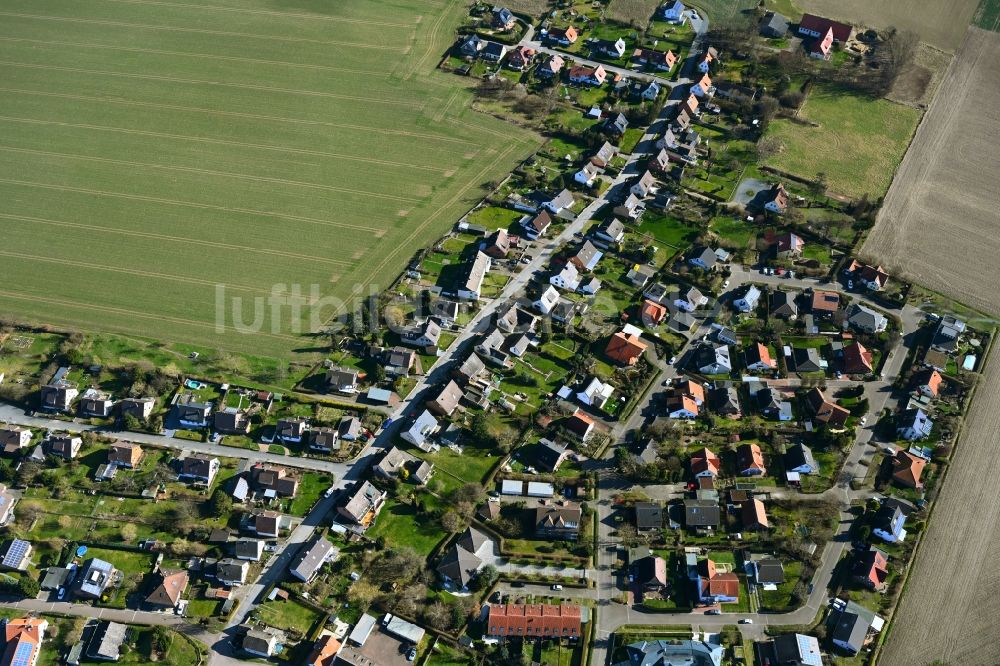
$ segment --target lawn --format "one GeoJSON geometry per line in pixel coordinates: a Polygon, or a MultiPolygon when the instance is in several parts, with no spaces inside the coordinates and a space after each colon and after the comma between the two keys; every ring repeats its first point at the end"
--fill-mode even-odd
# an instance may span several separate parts
{"type": "Polygon", "coordinates": [[[642,217],[638,230],[642,233],[652,237],[657,241],[675,248],[682,249],[686,248],[698,234],[697,229],[673,217],[666,216],[647,211],[642,217]]]}
{"type": "Polygon", "coordinates": [[[469,214],[468,219],[469,223],[482,226],[489,230],[500,228],[506,229],[525,215],[512,209],[490,206],[481,208],[469,214]]]}
{"type": "Polygon", "coordinates": [[[149,554],[122,550],[90,547],[85,555],[85,559],[94,558],[101,559],[111,563],[120,571],[127,575],[149,573],[152,569],[153,559],[149,554]]]}
{"type": "Polygon", "coordinates": [[[310,607],[292,598],[285,600],[267,601],[256,608],[254,612],[261,621],[271,627],[286,630],[291,629],[302,634],[307,634],[312,626],[321,619],[322,614],[310,607]]]}
{"type": "Polygon", "coordinates": [[[490,455],[473,447],[466,446],[461,454],[457,453],[449,448],[442,448],[435,453],[425,454],[420,455],[433,463],[438,468],[467,483],[480,483],[499,458],[499,456],[490,455]]]}
{"type": "Polygon", "coordinates": [[[388,286],[421,247],[438,237],[483,195],[482,183],[500,178],[539,144],[538,136],[471,110],[472,94],[462,79],[433,71],[467,8],[459,3],[428,4],[414,0],[341,3],[307,0],[290,4],[259,0],[170,4],[139,2],[115,4],[54,0],[5,17],[0,30],[0,75],[7,88],[0,103],[4,140],[0,155],[0,204],[7,278],[0,294],[0,311],[25,320],[145,337],[267,357],[314,359],[318,349],[301,334],[321,326],[356,294],[388,286]],[[282,305],[263,301],[275,287],[289,294],[282,305]]]}
{"type": "Polygon", "coordinates": [[[644,130],[639,128],[628,128],[625,132],[621,140],[619,149],[622,154],[629,154],[634,150],[644,134],[644,130]]]}
{"type": "Polygon", "coordinates": [[[422,556],[427,556],[447,534],[429,517],[420,513],[411,505],[402,503],[394,499],[389,499],[376,519],[375,525],[367,531],[367,536],[377,539],[382,536],[388,544],[409,547],[422,556]]]}
{"type": "Polygon", "coordinates": [[[751,242],[754,237],[755,232],[754,228],[741,219],[728,216],[720,216],[712,219],[709,226],[709,230],[718,236],[721,241],[725,242],[728,247],[740,249],[750,247],[751,242]]]}
{"type": "Polygon", "coordinates": [[[810,179],[815,178],[818,173],[826,173],[829,191],[851,197],[859,197],[866,194],[874,198],[884,195],[907,148],[921,116],[920,110],[883,100],[878,100],[816,88],[810,94],[800,113],[802,119],[817,123],[816,127],[779,119],[770,124],[767,134],[781,141],[783,149],[767,161],[767,165],[810,179]]]}
{"type": "Polygon", "coordinates": [[[286,512],[292,515],[305,516],[314,504],[333,482],[329,474],[307,472],[302,475],[296,497],[290,502],[286,512]]]}

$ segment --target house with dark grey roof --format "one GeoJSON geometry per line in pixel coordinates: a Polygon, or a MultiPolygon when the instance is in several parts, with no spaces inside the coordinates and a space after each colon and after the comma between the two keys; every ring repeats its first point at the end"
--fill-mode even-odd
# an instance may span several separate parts
{"type": "Polygon", "coordinates": [[[232,548],[233,555],[240,560],[259,561],[264,552],[265,541],[260,539],[240,539],[233,543],[232,548]]]}
{"type": "Polygon", "coordinates": [[[339,555],[338,550],[323,535],[319,535],[306,545],[302,547],[290,567],[290,573],[296,578],[304,582],[310,582],[325,563],[332,561],[339,555]]]}
{"type": "Polygon", "coordinates": [[[177,420],[181,425],[189,427],[204,427],[208,425],[210,412],[213,406],[212,402],[201,402],[192,394],[183,394],[177,398],[174,405],[174,409],[177,420]]]}
{"type": "Polygon", "coordinates": [[[213,427],[217,432],[225,434],[246,434],[249,432],[250,424],[249,414],[243,410],[235,407],[228,407],[214,414],[213,427]]]}
{"type": "Polygon", "coordinates": [[[86,656],[90,659],[105,661],[118,661],[121,653],[121,647],[125,641],[129,629],[128,625],[110,621],[99,621],[91,634],[85,652],[86,656]]]}
{"type": "Polygon", "coordinates": [[[62,458],[65,460],[72,460],[77,456],[82,446],[82,439],[78,436],[66,434],[60,435],[52,435],[46,441],[46,446],[48,454],[62,458]]]}
{"type": "Polygon", "coordinates": [[[114,403],[110,394],[93,388],[87,388],[80,397],[78,404],[79,413],[83,416],[106,417],[110,415],[114,403]]]}
{"type": "Polygon", "coordinates": [[[788,20],[782,15],[773,11],[769,11],[764,15],[759,24],[759,31],[762,36],[774,39],[784,37],[787,33],[789,26],[788,20]]]}
{"type": "Polygon", "coordinates": [[[636,520],[636,526],[638,531],[643,532],[653,531],[661,529],[663,525],[663,509],[661,505],[655,502],[637,502],[634,508],[636,520]]]}
{"type": "Polygon", "coordinates": [[[218,458],[209,458],[205,456],[195,455],[182,459],[180,462],[179,480],[197,485],[210,486],[218,472],[221,464],[218,458]]]}
{"type": "Polygon", "coordinates": [[[240,585],[246,582],[250,566],[248,560],[239,560],[228,558],[216,562],[215,575],[217,581],[222,584],[231,587],[240,585]]]}
{"type": "Polygon", "coordinates": [[[689,529],[702,530],[713,530],[719,527],[721,516],[719,505],[716,501],[693,499],[684,500],[684,506],[685,524],[689,529]]]}
{"type": "Polygon", "coordinates": [[[42,410],[52,412],[69,412],[73,402],[79,394],[76,385],[62,379],[59,373],[65,370],[61,368],[57,375],[61,378],[55,379],[51,383],[42,387],[40,391],[40,406],[42,410]]]}
{"type": "Polygon", "coordinates": [[[685,640],[661,640],[649,641],[645,640],[630,644],[625,647],[627,659],[613,665],[616,666],[721,666],[725,650],[722,645],[705,641],[685,640]]]}
{"type": "Polygon", "coordinates": [[[439,563],[436,570],[446,584],[464,591],[483,565],[480,555],[486,555],[486,548],[492,549],[492,543],[484,534],[473,528],[469,527],[444,554],[439,563]]]}
{"type": "Polygon", "coordinates": [[[346,394],[352,394],[357,392],[359,373],[356,369],[336,366],[328,369],[326,375],[326,381],[328,385],[333,391],[346,394]]]}
{"type": "Polygon", "coordinates": [[[111,563],[95,558],[90,558],[80,566],[74,579],[72,588],[75,596],[82,599],[99,599],[106,590],[116,584],[120,576],[119,572],[111,563]]]}
{"type": "Polygon", "coordinates": [[[769,557],[753,561],[754,580],[759,585],[779,585],[785,582],[785,575],[783,565],[777,558],[769,557]]]}

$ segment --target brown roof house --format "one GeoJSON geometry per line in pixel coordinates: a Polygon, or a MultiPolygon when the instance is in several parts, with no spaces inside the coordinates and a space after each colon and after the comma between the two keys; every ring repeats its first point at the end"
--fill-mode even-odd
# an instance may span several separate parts
{"type": "Polygon", "coordinates": [[[921,478],[922,473],[927,463],[925,459],[915,455],[906,450],[900,449],[893,460],[893,471],[892,478],[895,483],[902,486],[918,489],[923,489],[923,484],[921,478]]]}
{"type": "Polygon", "coordinates": [[[131,416],[141,421],[147,420],[151,415],[156,402],[154,398],[149,397],[143,398],[125,398],[118,402],[118,408],[122,417],[131,416]]]}
{"type": "Polygon", "coordinates": [[[234,407],[228,407],[214,414],[214,428],[217,432],[225,434],[248,434],[250,427],[250,419],[248,413],[242,410],[234,407]]]}
{"type": "Polygon", "coordinates": [[[608,357],[617,363],[623,365],[635,365],[639,359],[647,349],[647,344],[642,341],[638,335],[628,333],[621,331],[614,334],[608,344],[605,352],[608,357]]]}
{"type": "Polygon", "coordinates": [[[269,492],[281,497],[296,497],[298,486],[298,481],[287,476],[287,470],[281,467],[257,463],[250,468],[250,479],[256,490],[263,492],[267,497],[269,492]]]}
{"type": "Polygon", "coordinates": [[[219,459],[214,457],[210,458],[205,456],[195,455],[183,459],[180,463],[180,467],[179,480],[191,483],[192,485],[209,486],[211,485],[221,466],[219,459]]]}
{"type": "Polygon", "coordinates": [[[124,467],[129,469],[133,469],[137,467],[142,457],[143,452],[141,447],[136,444],[121,443],[119,442],[110,446],[108,453],[108,464],[114,464],[120,467],[124,467]]]}
{"type": "Polygon", "coordinates": [[[482,250],[484,253],[495,259],[502,259],[506,257],[510,249],[510,241],[508,233],[505,229],[498,229],[485,239],[483,243],[482,250]]]}
{"type": "Polygon", "coordinates": [[[187,571],[166,571],[162,570],[154,573],[154,586],[152,591],[145,599],[147,604],[161,608],[176,608],[180,602],[183,594],[188,585],[189,577],[187,571]]]}
{"type": "Polygon", "coordinates": [[[66,460],[71,460],[76,457],[82,445],[82,440],[80,437],[66,434],[60,435],[52,435],[47,441],[48,454],[60,457],[66,460]]]}
{"type": "Polygon", "coordinates": [[[580,506],[572,503],[565,503],[560,505],[552,505],[540,506],[536,508],[535,523],[535,533],[537,537],[545,539],[577,540],[579,534],[582,512],[580,506]]]}
{"type": "Polygon", "coordinates": [[[48,385],[43,386],[40,393],[41,409],[46,411],[65,412],[70,411],[72,403],[79,394],[77,387],[71,383],[61,379],[48,385]]]}
{"type": "Polygon", "coordinates": [[[8,426],[4,427],[0,427],[0,447],[5,454],[12,454],[29,445],[32,439],[32,433],[30,429],[14,426],[8,426]]]}
{"type": "Polygon", "coordinates": [[[110,394],[93,388],[89,388],[82,393],[78,404],[78,411],[83,416],[101,417],[102,418],[110,415],[114,404],[110,394]]]}
{"type": "Polygon", "coordinates": [[[741,519],[744,530],[763,530],[769,528],[768,520],[763,502],[758,499],[751,499],[741,504],[741,519]]]}
{"type": "Polygon", "coordinates": [[[460,386],[454,380],[450,380],[441,390],[437,395],[426,402],[426,408],[435,414],[444,417],[450,417],[458,407],[464,395],[460,386]]]}
{"type": "Polygon", "coordinates": [[[763,455],[760,446],[754,443],[745,443],[737,448],[737,456],[736,467],[738,475],[747,476],[762,476],[766,474],[766,468],[763,455]]]}
{"type": "Polygon", "coordinates": [[[810,390],[806,395],[806,400],[817,422],[828,425],[832,428],[836,428],[843,427],[850,415],[850,411],[831,400],[828,400],[821,389],[817,387],[810,390]]]}
{"type": "Polygon", "coordinates": [[[578,409],[564,422],[565,428],[582,441],[586,441],[592,433],[595,425],[593,419],[584,412],[578,409]]]}
{"type": "Polygon", "coordinates": [[[330,453],[335,449],[339,449],[339,434],[337,429],[329,428],[316,428],[308,430],[309,449],[326,453],[330,453]]]}
{"type": "Polygon", "coordinates": [[[281,523],[281,514],[275,511],[264,511],[253,516],[253,526],[254,530],[259,536],[276,538],[280,535],[281,523]]]}

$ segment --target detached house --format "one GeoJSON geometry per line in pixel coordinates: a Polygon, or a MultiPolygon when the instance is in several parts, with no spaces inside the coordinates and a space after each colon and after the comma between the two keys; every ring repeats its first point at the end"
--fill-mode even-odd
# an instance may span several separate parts
{"type": "Polygon", "coordinates": [[[414,421],[408,430],[400,435],[403,439],[424,451],[429,451],[434,450],[435,446],[431,439],[440,429],[440,425],[437,420],[430,411],[425,409],[414,421]]]}
{"type": "Polygon", "coordinates": [[[753,285],[748,285],[743,291],[741,295],[733,301],[733,305],[739,312],[748,313],[754,311],[757,307],[761,296],[761,292],[759,288],[753,285]]]}
{"type": "Polygon", "coordinates": [[[591,42],[592,50],[612,58],[618,59],[624,56],[626,48],[626,43],[621,37],[616,40],[612,40],[596,39],[591,42]]]}
{"type": "Polygon", "coordinates": [[[701,78],[691,85],[690,92],[698,98],[704,98],[711,97],[714,93],[715,89],[712,84],[712,80],[708,74],[704,74],[701,78]]]}
{"type": "Polygon", "coordinates": [[[463,276],[458,283],[456,292],[459,299],[466,300],[478,300],[481,296],[481,288],[486,275],[492,266],[492,262],[489,256],[481,252],[477,252],[473,260],[466,265],[463,276]]]}
{"type": "Polygon", "coordinates": [[[746,443],[737,448],[737,455],[736,466],[738,474],[742,476],[761,476],[765,475],[767,471],[761,449],[758,444],[750,443],[746,443]]]}
{"type": "Polygon", "coordinates": [[[215,413],[213,419],[213,426],[215,431],[225,434],[248,434],[250,427],[250,419],[248,414],[244,411],[235,407],[228,407],[215,413]]]}
{"type": "Polygon", "coordinates": [[[80,397],[78,405],[79,412],[82,416],[107,417],[111,414],[113,403],[110,394],[93,388],[88,388],[80,397]]]}
{"type": "Polygon", "coordinates": [[[872,534],[889,543],[900,543],[904,541],[907,533],[904,528],[906,517],[899,508],[888,503],[883,503],[873,518],[873,527],[872,534]]]}
{"type": "Polygon", "coordinates": [[[496,30],[501,30],[505,31],[513,29],[516,24],[516,18],[508,8],[504,7],[493,7],[491,13],[491,27],[496,30]]]}
{"type": "Polygon", "coordinates": [[[718,59],[718,52],[716,48],[712,47],[708,47],[698,61],[697,66],[698,71],[705,74],[709,73],[713,63],[718,59]]]}
{"type": "Polygon", "coordinates": [[[746,369],[751,371],[764,372],[775,369],[778,363],[771,357],[768,347],[759,342],[748,346],[744,353],[746,369]]]}
{"type": "Polygon", "coordinates": [[[82,446],[82,441],[81,437],[65,434],[50,436],[47,441],[47,451],[49,455],[53,455],[61,458],[65,460],[72,460],[77,456],[82,446]]]}
{"type": "Polygon", "coordinates": [[[69,412],[73,402],[79,394],[79,392],[75,385],[64,380],[60,379],[50,384],[43,386],[40,393],[40,401],[41,409],[45,411],[56,412],[69,412]]]}
{"type": "Polygon", "coordinates": [[[498,42],[488,41],[485,46],[480,52],[480,57],[484,60],[492,62],[498,62],[502,60],[507,53],[508,47],[505,45],[498,42]]]}
{"type": "Polygon", "coordinates": [[[718,456],[713,452],[707,448],[703,448],[691,455],[690,460],[691,473],[697,478],[704,477],[714,478],[718,476],[721,466],[721,462],[718,456]]]}
{"type": "MultiPolygon", "coordinates": [[[[941,375],[935,368],[930,368],[914,375],[912,382],[917,393],[931,398],[937,398],[939,394],[941,384],[943,380],[941,375]]],[[[2,432],[0,432],[0,437],[2,437],[2,432]]]]}
{"type": "Polygon", "coordinates": [[[832,428],[840,428],[844,427],[850,415],[850,411],[835,402],[827,399],[823,392],[820,388],[815,387],[806,394],[806,401],[814,416],[816,422],[827,425],[832,428]]]}
{"type": "Polygon", "coordinates": [[[647,344],[643,342],[638,335],[621,331],[613,335],[606,348],[605,353],[609,358],[620,365],[631,366],[636,364],[639,359],[647,349],[647,344]]]}
{"type": "Polygon", "coordinates": [[[313,540],[303,547],[289,568],[291,575],[301,581],[306,582],[312,581],[324,564],[335,559],[339,553],[332,543],[323,536],[318,534],[313,540]]]}
{"type": "Polygon", "coordinates": [[[886,553],[873,546],[869,550],[861,552],[857,557],[852,568],[852,573],[855,581],[870,589],[881,593],[886,590],[888,574],[888,559],[886,553]]]}
{"type": "Polygon", "coordinates": [[[475,34],[469,36],[460,43],[459,47],[459,51],[462,56],[474,58],[478,57],[481,51],[486,47],[487,41],[475,34]]]}
{"type": "Polygon", "coordinates": [[[188,585],[189,577],[187,571],[172,571],[159,570],[154,575],[154,585],[152,591],[145,599],[147,604],[163,609],[172,609],[177,608],[188,585]]]}
{"type": "Polygon", "coordinates": [[[873,354],[859,342],[856,341],[844,347],[842,351],[843,369],[844,373],[854,375],[870,374],[873,370],[873,354]]]}
{"type": "Polygon", "coordinates": [[[581,65],[578,65],[571,68],[569,72],[569,79],[571,83],[593,86],[601,86],[606,82],[607,74],[602,66],[593,67],[581,65]]]}
{"type": "Polygon", "coordinates": [[[567,502],[559,505],[547,505],[537,507],[535,515],[535,534],[538,538],[576,541],[579,535],[580,523],[582,515],[582,510],[578,505],[567,502]]]}
{"type": "Polygon", "coordinates": [[[764,505],[762,501],[758,499],[751,499],[741,504],[741,520],[744,530],[756,531],[759,530],[765,530],[769,528],[769,524],[764,505]]]}
{"type": "Polygon", "coordinates": [[[515,71],[523,71],[529,67],[533,58],[536,54],[535,50],[525,46],[519,46],[510,52],[507,63],[508,67],[515,71]]]}
{"type": "Polygon", "coordinates": [[[854,29],[851,25],[829,19],[811,14],[804,14],[800,20],[797,31],[801,36],[816,38],[824,37],[830,31],[832,41],[839,43],[845,43],[851,39],[854,29]]]}
{"type": "Polygon", "coordinates": [[[580,184],[588,187],[592,187],[600,173],[600,169],[591,162],[586,162],[581,169],[574,174],[574,181],[580,184]]]}
{"type": "Polygon", "coordinates": [[[791,259],[801,257],[805,243],[801,237],[793,233],[789,232],[781,235],[776,238],[776,257],[779,259],[791,259]]]}
{"type": "Polygon", "coordinates": [[[460,402],[464,396],[463,391],[455,381],[451,380],[445,385],[437,395],[429,399],[426,403],[427,409],[436,414],[443,417],[450,417],[458,407],[460,402]]]}
{"type": "Polygon", "coordinates": [[[668,71],[672,69],[677,61],[677,56],[670,50],[663,52],[649,49],[637,48],[633,53],[632,60],[640,64],[645,65],[661,71],[668,71]]]}
{"type": "Polygon", "coordinates": [[[140,421],[145,421],[151,416],[156,400],[150,396],[146,398],[126,398],[119,401],[118,406],[119,411],[123,419],[127,416],[131,416],[140,421]]]}
{"type": "Polygon", "coordinates": [[[143,453],[142,449],[138,444],[116,443],[109,447],[108,454],[108,464],[129,469],[135,469],[139,466],[143,453]]]}
{"type": "Polygon", "coordinates": [[[813,474],[819,472],[819,467],[810,448],[804,444],[799,443],[787,448],[785,455],[785,467],[786,471],[795,472],[801,474],[813,474]]]}
{"type": "Polygon", "coordinates": [[[557,215],[563,210],[572,207],[575,202],[573,195],[569,190],[563,188],[558,194],[544,202],[543,207],[553,214],[557,215]]]}
{"type": "Polygon", "coordinates": [[[651,195],[656,185],[656,180],[650,171],[646,170],[640,177],[630,188],[631,193],[640,198],[645,198],[651,195]]]}
{"type": "Polygon", "coordinates": [[[824,34],[813,40],[809,43],[807,49],[809,56],[817,59],[830,60],[834,41],[832,29],[828,28],[824,34]]]}
{"type": "Polygon", "coordinates": [[[337,508],[338,514],[349,521],[362,527],[366,528],[372,523],[384,504],[388,495],[367,481],[363,481],[357,484],[345,503],[337,508]]]}
{"type": "Polygon", "coordinates": [[[853,328],[859,331],[872,334],[884,332],[888,325],[888,321],[885,316],[866,306],[859,304],[854,304],[850,309],[847,320],[849,325],[853,328]]]}
{"type": "Polygon", "coordinates": [[[498,229],[485,239],[482,245],[483,252],[493,259],[503,259],[508,255],[510,248],[510,241],[508,233],[505,229],[498,229]]]}
{"type": "Polygon", "coordinates": [[[178,422],[182,425],[188,427],[206,427],[213,404],[210,402],[201,402],[192,394],[183,394],[177,398],[175,405],[175,411],[178,422]]]}
{"type": "Polygon", "coordinates": [[[557,43],[563,46],[568,46],[576,42],[578,37],[578,33],[575,27],[571,25],[565,28],[551,28],[544,36],[549,40],[557,43]]]}
{"type": "Polygon", "coordinates": [[[544,78],[550,78],[558,75],[565,64],[565,60],[560,55],[549,55],[535,68],[538,75],[544,78]]]}
{"type": "Polygon", "coordinates": [[[0,427],[0,448],[4,453],[9,455],[15,453],[29,445],[32,439],[32,431],[28,429],[15,426],[8,426],[6,427],[0,427]]]}
{"type": "Polygon", "coordinates": [[[732,370],[732,366],[729,347],[725,345],[702,344],[696,349],[694,361],[695,365],[701,373],[709,375],[729,374],[732,370]]]}
{"type": "Polygon", "coordinates": [[[763,208],[766,210],[776,214],[783,214],[788,207],[789,197],[782,183],[778,183],[769,190],[763,194],[763,208]]]}
{"type": "Polygon", "coordinates": [[[551,276],[549,280],[551,285],[560,289],[568,291],[576,291],[580,283],[579,272],[575,264],[568,261],[565,266],[557,273],[551,276]]]}
{"type": "Polygon", "coordinates": [[[880,266],[873,266],[861,263],[853,259],[850,264],[844,269],[844,273],[853,280],[857,281],[871,291],[880,291],[887,285],[889,278],[888,273],[880,266]]]}
{"type": "Polygon", "coordinates": [[[180,465],[179,480],[187,482],[194,485],[211,486],[220,468],[221,464],[218,458],[211,458],[196,455],[185,458],[180,461],[180,465]]]}
{"type": "Polygon", "coordinates": [[[593,431],[595,426],[593,419],[589,417],[586,413],[578,409],[568,418],[564,422],[566,429],[580,440],[584,442],[589,438],[593,431]]]}
{"type": "Polygon", "coordinates": [[[543,210],[530,219],[526,218],[522,224],[526,236],[531,240],[536,240],[545,234],[552,222],[551,217],[548,211],[543,210]]]}
{"type": "Polygon", "coordinates": [[[897,421],[897,435],[902,439],[910,441],[916,441],[924,439],[930,436],[933,428],[933,423],[924,411],[920,409],[910,409],[901,413],[897,421]]]}
{"type": "Polygon", "coordinates": [[[677,22],[683,20],[683,15],[686,9],[684,3],[679,0],[668,0],[662,7],[662,14],[665,20],[671,22],[677,22]]]}
{"type": "Polygon", "coordinates": [[[619,243],[623,240],[625,233],[625,228],[621,221],[613,218],[599,225],[593,232],[595,238],[606,243],[619,243]]]}
{"type": "Polygon", "coordinates": [[[282,442],[291,443],[298,443],[302,441],[308,429],[308,419],[301,417],[283,418],[278,420],[275,431],[275,437],[282,442]]]}
{"type": "Polygon", "coordinates": [[[695,587],[699,604],[709,605],[727,602],[737,602],[739,597],[740,581],[735,573],[719,571],[715,563],[708,558],[699,563],[695,587]]]}
{"type": "Polygon", "coordinates": [[[439,324],[432,319],[428,319],[423,324],[404,330],[400,337],[402,343],[409,346],[419,348],[436,348],[441,335],[441,328],[439,324]]]}
{"type": "Polygon", "coordinates": [[[923,458],[900,448],[897,452],[893,460],[893,466],[892,479],[894,483],[904,487],[914,488],[918,490],[923,489],[923,484],[921,480],[921,475],[928,461],[923,458]]]}

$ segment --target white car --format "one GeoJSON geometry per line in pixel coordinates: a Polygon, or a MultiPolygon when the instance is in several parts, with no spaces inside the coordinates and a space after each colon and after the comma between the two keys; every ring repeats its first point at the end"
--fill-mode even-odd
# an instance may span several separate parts
{"type": "Polygon", "coordinates": [[[58,590],[57,595],[57,599],[62,600],[65,596],[66,591],[64,587],[60,587],[58,590]]]}
{"type": "Polygon", "coordinates": [[[551,590],[556,591],[562,591],[564,587],[560,584],[555,584],[551,586],[551,590]]]}
{"type": "Polygon", "coordinates": [[[674,365],[676,362],[677,358],[676,356],[672,356],[668,362],[668,365],[674,365]]]}
{"type": "Polygon", "coordinates": [[[860,421],[861,426],[865,426],[867,422],[867,416],[863,416],[860,421]]]}
{"type": "Polygon", "coordinates": [[[744,624],[746,625],[753,624],[753,620],[749,618],[744,618],[739,620],[739,624],[744,624]]]}
{"type": "Polygon", "coordinates": [[[728,288],[730,284],[730,280],[728,279],[726,279],[723,284],[722,287],[723,289],[727,289],[728,288]]]}

